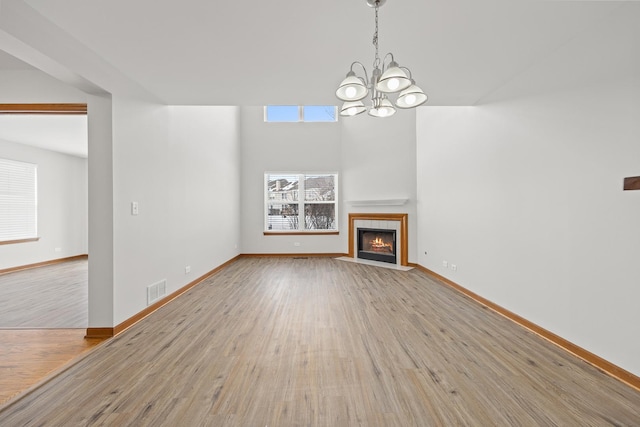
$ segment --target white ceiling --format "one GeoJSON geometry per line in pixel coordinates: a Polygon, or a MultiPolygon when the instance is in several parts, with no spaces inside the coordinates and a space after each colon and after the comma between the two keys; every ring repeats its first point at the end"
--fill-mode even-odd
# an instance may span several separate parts
{"type": "Polygon", "coordinates": [[[0,140],[19,143],[55,151],[80,157],[87,157],[87,115],[81,115],[10,114],[9,114],[0,114],[0,140]]]}
{"type": "MultiPolygon", "coordinates": [[[[0,114],[0,140],[23,144],[85,158],[87,157],[87,115],[56,115],[34,114],[0,114]]],[[[0,50],[0,70],[12,70],[33,69],[33,67],[0,50]]]]}
{"type": "MultiPolygon", "coordinates": [[[[73,115],[21,114],[0,114],[0,140],[28,145],[80,157],[86,158],[88,149],[87,138],[87,115],[73,115]]],[[[0,50],[0,70],[12,70],[33,69],[33,67],[18,59],[0,50]]]]}
{"type": "MultiPolygon", "coordinates": [[[[127,76],[168,104],[249,105],[338,103],[333,93],[352,62],[357,60],[371,67],[374,51],[371,41],[374,27],[374,11],[362,0],[323,0],[218,1],[206,0],[122,0],[100,1],[72,0],[24,0],[31,6],[127,76]]],[[[380,53],[393,52],[398,63],[410,68],[416,81],[430,96],[429,105],[473,105],[564,45],[587,36],[614,12],[623,6],[640,18],[639,2],[592,1],[483,0],[388,0],[380,10],[380,53]]]]}
{"type": "Polygon", "coordinates": [[[18,70],[23,69],[32,69],[33,67],[1,50],[0,51],[0,70],[7,69],[14,69],[18,70]]]}
{"type": "MultiPolygon", "coordinates": [[[[371,43],[374,26],[374,11],[362,0],[326,0],[319,2],[299,0],[243,1],[182,0],[121,0],[99,1],[75,0],[23,0],[28,5],[82,45],[90,55],[72,60],[80,68],[71,70],[89,80],[92,67],[109,76],[124,76],[166,104],[181,105],[338,104],[334,91],[354,60],[364,63],[370,72],[374,51],[371,43]]],[[[427,105],[477,105],[514,91],[559,87],[602,78],[620,78],[619,71],[640,72],[640,1],[512,0],[389,0],[380,10],[380,55],[392,51],[399,64],[410,68],[414,78],[430,97],[427,105]]],[[[25,64],[0,54],[0,68],[20,67],[25,64]]]]}

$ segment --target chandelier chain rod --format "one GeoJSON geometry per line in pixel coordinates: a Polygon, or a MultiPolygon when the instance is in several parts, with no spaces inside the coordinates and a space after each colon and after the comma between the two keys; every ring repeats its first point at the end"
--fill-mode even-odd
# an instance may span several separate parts
{"type": "Polygon", "coordinates": [[[379,51],[378,36],[379,32],[378,15],[378,11],[379,7],[376,3],[375,10],[375,31],[374,33],[372,42],[375,47],[375,56],[373,65],[374,69],[379,67],[380,64],[379,51]]]}

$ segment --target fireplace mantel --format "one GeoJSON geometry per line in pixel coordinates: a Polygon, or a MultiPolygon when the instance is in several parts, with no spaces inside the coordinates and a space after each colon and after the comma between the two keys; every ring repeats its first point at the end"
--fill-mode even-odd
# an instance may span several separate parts
{"type": "Polygon", "coordinates": [[[349,248],[348,256],[354,258],[355,256],[355,241],[354,237],[356,220],[373,220],[400,221],[400,265],[404,266],[408,266],[408,214],[404,213],[349,213],[349,248]]]}
{"type": "Polygon", "coordinates": [[[358,200],[346,201],[353,206],[400,206],[405,204],[410,200],[406,198],[400,199],[387,199],[365,200],[358,200]]]}

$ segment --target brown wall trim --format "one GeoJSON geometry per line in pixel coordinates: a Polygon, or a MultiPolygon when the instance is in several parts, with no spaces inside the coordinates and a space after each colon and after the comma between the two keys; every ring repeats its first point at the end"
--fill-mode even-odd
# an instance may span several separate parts
{"type": "Polygon", "coordinates": [[[244,258],[253,258],[276,257],[333,257],[335,258],[345,256],[347,255],[343,253],[255,253],[253,254],[242,254],[241,257],[244,258]]]}
{"type": "Polygon", "coordinates": [[[13,244],[23,243],[30,242],[39,241],[40,238],[39,237],[35,237],[33,238],[29,238],[12,240],[0,241],[0,245],[4,245],[13,244]]]}
{"type": "Polygon", "coordinates": [[[623,189],[626,190],[640,190],[640,177],[629,177],[624,179],[624,184],[623,189]]]}
{"type": "Polygon", "coordinates": [[[349,213],[349,239],[348,256],[353,258],[355,256],[354,241],[354,236],[355,228],[354,222],[357,220],[377,220],[400,221],[401,247],[400,265],[404,266],[408,266],[408,214],[404,213],[349,213]]]}
{"type": "Polygon", "coordinates": [[[86,333],[86,338],[105,338],[112,337],[122,332],[128,328],[152,313],[161,307],[167,304],[199,283],[239,259],[242,255],[238,255],[184,286],[176,291],[144,309],[138,313],[112,328],[105,327],[97,328],[87,328],[86,333]]]}
{"type": "Polygon", "coordinates": [[[482,305],[505,317],[556,345],[606,373],[636,389],[640,390],[640,378],[632,373],[582,348],[559,336],[535,324],[512,312],[484,298],[448,279],[418,264],[417,268],[422,271],[438,280],[438,281],[451,287],[482,305]]]}
{"type": "Polygon", "coordinates": [[[30,264],[21,266],[13,267],[1,270],[0,269],[0,274],[10,273],[12,272],[35,268],[55,264],[61,263],[83,259],[88,259],[88,254],[82,254],[84,255],[79,255],[57,259],[30,264]]]}
{"type": "Polygon", "coordinates": [[[77,104],[70,103],[72,104],[0,104],[0,114],[66,114],[87,115],[87,104],[75,103],[77,104]]]}
{"type": "Polygon", "coordinates": [[[101,339],[110,338],[114,336],[114,328],[87,328],[86,333],[84,338],[99,338],[101,339]]]}

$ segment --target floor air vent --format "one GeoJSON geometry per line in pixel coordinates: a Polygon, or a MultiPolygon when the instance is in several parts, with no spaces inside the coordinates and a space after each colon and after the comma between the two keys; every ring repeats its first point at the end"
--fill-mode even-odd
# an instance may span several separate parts
{"type": "Polygon", "coordinates": [[[147,289],[147,305],[150,305],[160,299],[166,295],[166,280],[162,280],[158,282],[148,286],[147,289]]]}

